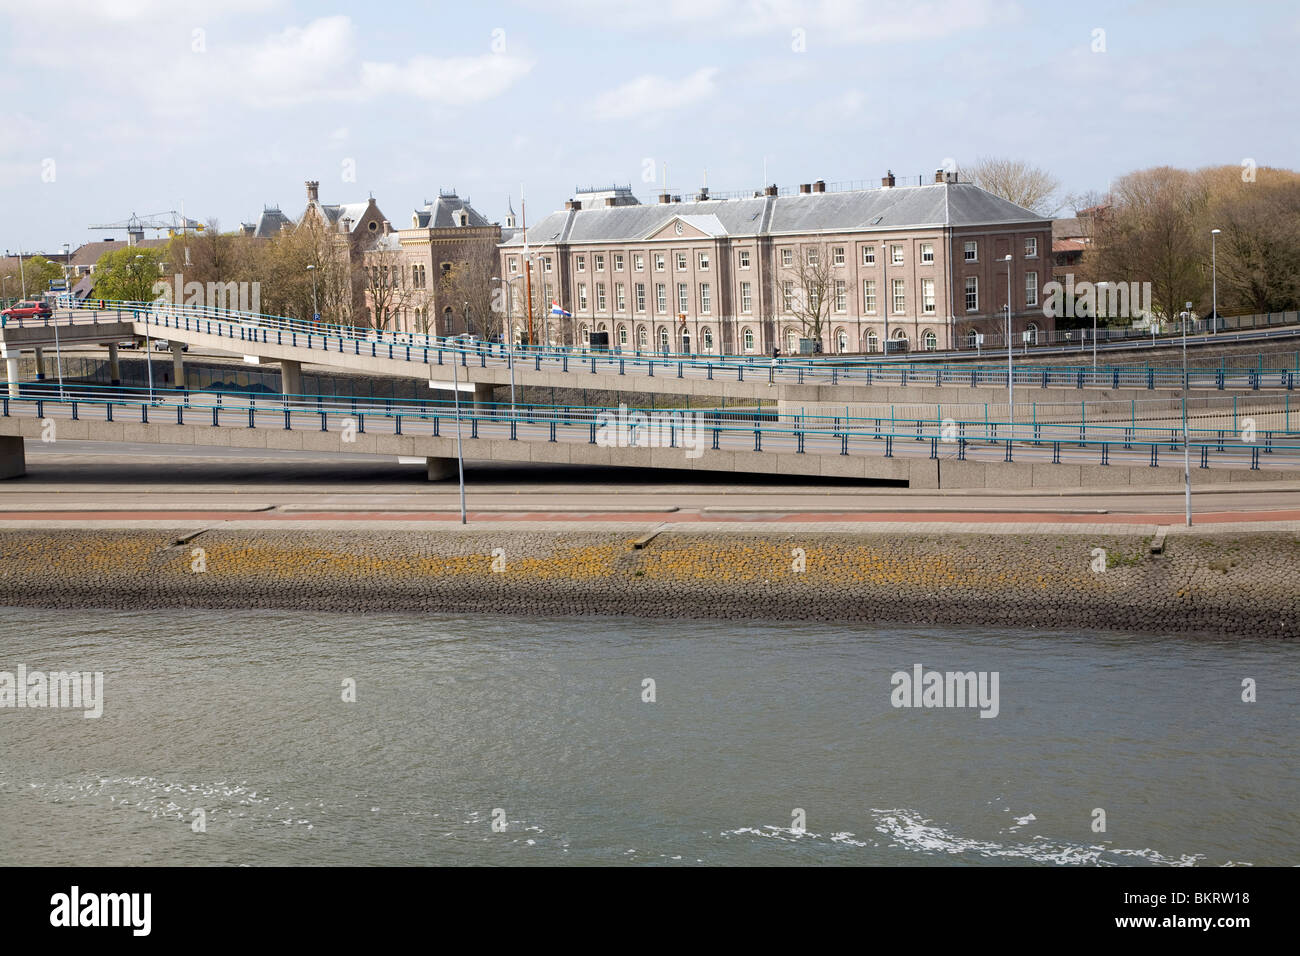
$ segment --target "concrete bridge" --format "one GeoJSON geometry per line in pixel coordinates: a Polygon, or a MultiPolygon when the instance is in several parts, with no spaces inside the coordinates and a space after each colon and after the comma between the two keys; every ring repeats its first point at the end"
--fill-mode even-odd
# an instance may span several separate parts
{"type": "MultiPolygon", "coordinates": [[[[960,403],[991,395],[996,402],[1007,393],[1008,375],[1005,363],[988,365],[754,358],[569,352],[550,349],[511,349],[500,345],[350,329],[320,329],[292,321],[192,309],[142,308],[61,312],[51,320],[23,320],[0,328],[0,349],[6,359],[10,395],[17,395],[17,355],[24,350],[44,350],[65,344],[106,344],[113,379],[117,381],[117,343],[137,338],[166,339],[171,345],[176,381],[183,381],[183,345],[244,356],[248,362],[280,365],[284,394],[301,395],[301,365],[326,366],[355,373],[425,379],[434,387],[450,389],[457,383],[480,404],[491,401],[496,389],[516,385],[694,396],[739,401],[777,400],[783,410],[902,402],[932,404],[960,403]]],[[[1138,401],[1182,387],[1182,371],[1158,368],[1112,367],[1091,368],[1026,366],[1013,370],[1013,386],[1019,394],[1045,403],[1078,401],[1081,395],[1108,401],[1138,401]]],[[[1293,390],[1300,381],[1300,371],[1289,369],[1192,370],[1188,384],[1194,392],[1293,390]]]]}
{"type": "MultiPolygon", "coordinates": [[[[1097,488],[1174,486],[1183,481],[1183,455],[1179,429],[1125,430],[1080,435],[1077,427],[977,423],[885,422],[878,420],[740,421],[700,412],[623,413],[591,409],[498,408],[484,412],[469,406],[458,416],[447,407],[323,399],[305,407],[299,401],[200,394],[164,400],[84,393],[60,399],[34,395],[0,398],[0,478],[24,474],[24,441],[103,441],[355,453],[426,459],[431,480],[454,475],[459,432],[464,458],[845,478],[934,489],[979,488],[1097,488]]],[[[1264,479],[1300,481],[1300,442],[1266,433],[1247,444],[1231,433],[1195,432],[1188,446],[1194,483],[1227,485],[1264,479]]]]}

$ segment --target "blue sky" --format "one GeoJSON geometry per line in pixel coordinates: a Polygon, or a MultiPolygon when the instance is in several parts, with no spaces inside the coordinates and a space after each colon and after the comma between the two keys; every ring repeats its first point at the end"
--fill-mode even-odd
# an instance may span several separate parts
{"type": "Polygon", "coordinates": [[[395,226],[408,225],[411,209],[443,187],[455,187],[490,218],[501,220],[525,184],[531,221],[561,206],[577,184],[617,182],[652,197],[664,163],[673,192],[695,191],[706,178],[712,191],[755,190],[764,179],[785,186],[818,179],[878,181],[887,168],[909,178],[986,154],[1022,158],[1053,171],[1066,192],[1105,188],[1114,177],[1144,166],[1255,163],[1295,167],[1300,143],[1300,5],[1291,3],[1037,2],[1002,0],[927,0],[921,3],[770,0],[663,0],[631,4],[590,0],[521,0],[511,3],[310,3],[285,0],[65,0],[59,3],[0,0],[0,248],[52,249],[101,237],[86,226],[174,208],[230,229],[274,203],[295,217],[304,205],[304,179],[319,179],[326,203],[374,197],[395,226]]]}

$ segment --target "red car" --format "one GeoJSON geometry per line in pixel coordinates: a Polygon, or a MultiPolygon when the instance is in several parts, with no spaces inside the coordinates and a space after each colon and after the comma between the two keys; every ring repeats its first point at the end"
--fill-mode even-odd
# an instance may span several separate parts
{"type": "Polygon", "coordinates": [[[32,300],[24,300],[17,303],[13,306],[0,312],[0,318],[6,322],[11,319],[36,318],[48,318],[53,314],[48,303],[32,300]]]}

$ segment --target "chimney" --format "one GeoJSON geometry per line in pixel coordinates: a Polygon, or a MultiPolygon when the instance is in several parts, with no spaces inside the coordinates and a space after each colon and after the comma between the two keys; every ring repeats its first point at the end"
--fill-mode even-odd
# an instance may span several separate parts
{"type": "Polygon", "coordinates": [[[340,221],[340,231],[345,234],[350,234],[352,230],[352,221],[350,217],[343,217],[340,221]]]}
{"type": "Polygon", "coordinates": [[[394,231],[390,220],[385,219],[383,222],[383,233],[386,235],[390,234],[394,231]]]}
{"type": "Polygon", "coordinates": [[[696,198],[697,201],[707,201],[709,197],[708,189],[706,186],[701,188],[696,198]]]}
{"type": "Polygon", "coordinates": [[[575,200],[570,200],[565,202],[565,209],[574,211],[582,209],[582,205],[581,201],[575,200]]]}
{"type": "Polygon", "coordinates": [[[659,204],[666,204],[671,203],[672,199],[670,195],[666,192],[659,194],[658,199],[659,204]]]}
{"type": "Polygon", "coordinates": [[[955,170],[945,172],[945,182],[952,184],[957,184],[959,181],[959,172],[955,170]]]}
{"type": "Polygon", "coordinates": [[[764,195],[774,197],[778,195],[778,188],[776,184],[772,184],[765,188],[764,195]]]}
{"type": "Polygon", "coordinates": [[[607,197],[604,204],[608,207],[613,207],[618,205],[617,199],[613,197],[607,197]]]}
{"type": "Polygon", "coordinates": [[[812,191],[815,193],[825,193],[826,189],[826,183],[822,180],[817,180],[812,186],[812,191]]]}
{"type": "Polygon", "coordinates": [[[886,176],[882,177],[881,184],[882,188],[891,188],[895,186],[895,177],[891,170],[888,170],[886,176]]]}
{"type": "Polygon", "coordinates": [[[945,170],[941,168],[935,170],[934,183],[942,183],[946,182],[946,177],[945,170]]]}
{"type": "Polygon", "coordinates": [[[799,189],[799,194],[809,194],[812,192],[812,188],[811,184],[800,184],[799,189]]]}
{"type": "Polygon", "coordinates": [[[307,181],[306,183],[307,195],[308,201],[313,203],[318,202],[318,197],[319,181],[307,181]]]}

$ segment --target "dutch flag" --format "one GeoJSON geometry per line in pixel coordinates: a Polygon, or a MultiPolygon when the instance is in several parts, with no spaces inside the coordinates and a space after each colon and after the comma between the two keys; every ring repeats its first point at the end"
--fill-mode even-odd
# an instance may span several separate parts
{"type": "Polygon", "coordinates": [[[553,301],[550,314],[554,316],[565,317],[572,317],[573,314],[563,309],[559,306],[558,301],[553,301]]]}

